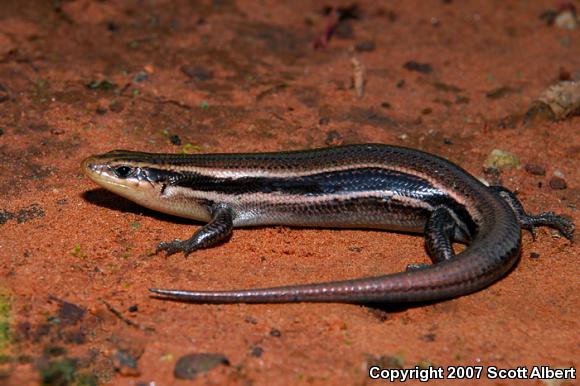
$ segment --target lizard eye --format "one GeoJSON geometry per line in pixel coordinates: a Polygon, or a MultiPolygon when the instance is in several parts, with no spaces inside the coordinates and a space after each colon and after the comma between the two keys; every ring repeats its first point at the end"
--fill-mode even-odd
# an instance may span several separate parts
{"type": "Polygon", "coordinates": [[[128,166],[122,165],[124,166],[120,166],[113,169],[114,173],[120,178],[127,178],[134,174],[136,169],[128,166]]]}

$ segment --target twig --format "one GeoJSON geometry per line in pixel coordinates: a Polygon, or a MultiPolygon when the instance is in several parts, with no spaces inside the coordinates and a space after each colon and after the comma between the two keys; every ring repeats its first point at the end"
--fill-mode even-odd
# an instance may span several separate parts
{"type": "Polygon", "coordinates": [[[103,302],[109,311],[129,326],[147,332],[155,332],[155,329],[152,327],[144,326],[125,317],[121,312],[114,308],[111,304],[104,300],[103,301],[103,302]]]}
{"type": "Polygon", "coordinates": [[[354,56],[351,61],[353,66],[353,77],[355,93],[357,98],[360,99],[364,96],[365,78],[365,68],[363,64],[354,56]]]}

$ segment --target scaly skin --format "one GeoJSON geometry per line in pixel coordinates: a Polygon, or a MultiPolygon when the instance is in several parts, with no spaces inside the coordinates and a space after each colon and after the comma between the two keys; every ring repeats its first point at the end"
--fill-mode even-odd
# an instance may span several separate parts
{"type": "Polygon", "coordinates": [[[82,169],[91,179],[103,187],[150,208],[172,214],[209,222],[189,240],[161,243],[157,249],[173,253],[182,251],[187,254],[198,248],[211,246],[228,236],[233,227],[279,224],[296,226],[361,227],[427,232],[427,248],[436,264],[390,275],[326,283],[228,291],[190,291],[151,289],[154,293],[185,301],[226,303],[307,302],[405,303],[446,299],[463,295],[482,289],[502,277],[517,262],[521,243],[521,228],[532,229],[534,225],[556,227],[566,238],[572,239],[574,225],[568,220],[552,213],[529,216],[512,193],[502,187],[487,187],[461,168],[440,157],[412,149],[385,145],[369,144],[293,152],[242,154],[179,155],[116,151],[88,158],[82,162],[82,169]],[[464,251],[456,255],[450,246],[454,240],[470,244],[464,251]]]}

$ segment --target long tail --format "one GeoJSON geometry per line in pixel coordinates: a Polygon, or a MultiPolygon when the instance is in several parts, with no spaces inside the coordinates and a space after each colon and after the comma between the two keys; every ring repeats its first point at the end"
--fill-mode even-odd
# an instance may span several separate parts
{"type": "Polygon", "coordinates": [[[197,303],[263,303],[308,302],[389,303],[407,303],[446,299],[470,293],[485,287],[503,276],[517,261],[519,250],[519,240],[504,254],[491,259],[489,255],[474,256],[481,248],[469,249],[458,255],[454,259],[424,268],[418,271],[404,272],[382,276],[352,280],[313,284],[227,291],[201,291],[171,290],[151,288],[150,291],[166,298],[197,303]]]}

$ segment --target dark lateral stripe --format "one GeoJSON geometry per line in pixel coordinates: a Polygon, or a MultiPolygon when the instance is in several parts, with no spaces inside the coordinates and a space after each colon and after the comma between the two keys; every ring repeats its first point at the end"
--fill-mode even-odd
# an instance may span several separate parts
{"type": "MultiPolygon", "coordinates": [[[[230,178],[213,177],[193,172],[169,172],[162,170],[149,169],[149,173],[167,177],[170,185],[189,189],[193,191],[223,194],[230,196],[277,193],[288,196],[289,202],[293,201],[292,197],[304,197],[300,205],[311,205],[307,198],[321,198],[325,195],[344,196],[346,200],[340,200],[340,205],[348,206],[348,196],[354,194],[358,196],[353,202],[362,202],[367,199],[361,197],[359,193],[372,192],[373,196],[378,192],[385,191],[384,198],[368,196],[371,202],[378,200],[389,204],[394,212],[404,211],[404,206],[410,205],[400,203],[396,200],[391,200],[392,196],[397,196],[403,201],[410,199],[424,203],[431,207],[444,206],[450,209],[456,216],[458,221],[462,222],[468,230],[469,235],[475,234],[476,225],[464,205],[457,202],[443,192],[433,187],[425,180],[416,176],[383,168],[357,168],[355,169],[316,173],[292,177],[252,177],[230,178]]],[[[324,204],[317,200],[319,211],[323,207],[335,205],[330,201],[324,204]]],[[[274,206],[284,206],[282,202],[274,206]]]]}
{"type": "Polygon", "coordinates": [[[326,194],[335,194],[370,191],[379,191],[396,192],[401,195],[426,199],[433,196],[440,196],[444,194],[433,187],[426,181],[420,177],[382,168],[361,168],[329,172],[313,173],[314,174],[292,177],[248,177],[230,178],[214,177],[192,172],[174,172],[153,168],[146,168],[145,172],[149,180],[153,182],[164,182],[170,185],[188,188],[198,191],[203,191],[228,194],[271,193],[279,193],[308,196],[326,194]]]}

